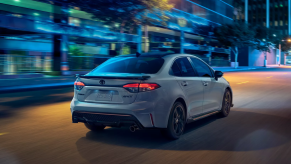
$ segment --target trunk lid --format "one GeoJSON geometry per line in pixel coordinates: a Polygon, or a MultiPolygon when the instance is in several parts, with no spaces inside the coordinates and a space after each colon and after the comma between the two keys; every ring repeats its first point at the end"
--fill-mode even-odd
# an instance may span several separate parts
{"type": "Polygon", "coordinates": [[[149,76],[145,76],[144,74],[137,74],[117,73],[104,73],[100,74],[96,74],[93,76],[79,76],[77,80],[83,82],[85,85],[85,87],[75,93],[78,95],[76,96],[79,101],[86,102],[96,103],[113,104],[129,104],[134,102],[136,98],[137,94],[138,93],[132,93],[123,88],[124,85],[134,83],[140,83],[142,79],[143,80],[147,78],[149,78],[149,76]]]}

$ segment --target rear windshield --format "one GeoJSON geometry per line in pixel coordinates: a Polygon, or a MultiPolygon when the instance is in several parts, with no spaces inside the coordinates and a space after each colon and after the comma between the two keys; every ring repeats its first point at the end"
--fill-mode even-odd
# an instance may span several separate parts
{"type": "Polygon", "coordinates": [[[89,75],[93,75],[99,73],[137,73],[154,74],[158,72],[162,66],[164,62],[164,59],[155,57],[119,57],[117,58],[112,58],[108,60],[99,66],[89,73],[89,75]]]}

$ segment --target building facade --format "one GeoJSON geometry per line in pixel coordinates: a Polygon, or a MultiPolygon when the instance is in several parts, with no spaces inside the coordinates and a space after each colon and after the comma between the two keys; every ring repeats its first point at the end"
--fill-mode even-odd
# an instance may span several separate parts
{"type": "Polygon", "coordinates": [[[52,65],[52,60],[58,60],[62,63],[60,68],[66,75],[72,71],[81,71],[90,70],[106,60],[116,55],[125,54],[131,54],[136,52],[167,51],[197,55],[210,64],[214,66],[230,66],[230,52],[228,47],[223,47],[213,38],[213,29],[221,24],[232,23],[233,11],[232,0],[170,0],[175,6],[171,12],[167,12],[169,19],[166,26],[149,26],[143,27],[122,33],[118,32],[119,23],[112,28],[94,20],[90,14],[80,11],[78,7],[69,9],[65,9],[55,4],[49,4],[38,2],[31,0],[1,0],[0,5],[0,58],[1,66],[0,71],[2,74],[9,73],[15,73],[28,71],[33,72],[44,72],[51,71],[53,67],[60,67],[52,65]]]}
{"type": "MultiPolygon", "coordinates": [[[[291,35],[291,0],[240,0],[242,5],[235,9],[235,13],[234,18],[235,21],[244,21],[253,26],[262,26],[276,30],[280,34],[287,37],[291,35]]],[[[244,50],[242,50],[242,55],[248,57],[241,58],[239,62],[244,66],[264,66],[264,54],[251,48],[247,48],[244,50]],[[259,62],[250,62],[252,61],[261,61],[259,62]]],[[[285,64],[287,56],[286,52],[282,52],[277,49],[272,49],[270,54],[268,52],[266,64],[285,64]]]]}
{"type": "MultiPolygon", "coordinates": [[[[243,2],[249,4],[245,7],[247,10],[247,19],[248,23],[256,25],[259,25],[272,28],[273,29],[277,30],[283,35],[290,35],[289,25],[290,19],[289,13],[290,5],[290,0],[240,0],[243,2]]],[[[235,19],[241,20],[244,21],[245,19],[245,14],[239,15],[241,14],[237,14],[235,19]]]]}

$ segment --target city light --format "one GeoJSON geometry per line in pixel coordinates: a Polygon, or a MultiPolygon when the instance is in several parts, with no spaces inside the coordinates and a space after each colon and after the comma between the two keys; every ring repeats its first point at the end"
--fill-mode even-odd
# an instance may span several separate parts
{"type": "Polygon", "coordinates": [[[262,39],[262,41],[266,41],[266,39],[262,39]]]}
{"type": "Polygon", "coordinates": [[[20,2],[20,0],[13,0],[16,2],[20,2]]]}
{"type": "Polygon", "coordinates": [[[291,39],[288,39],[288,42],[291,42],[291,39]]]}
{"type": "Polygon", "coordinates": [[[39,13],[33,13],[33,15],[38,16],[39,16],[39,13]]]}
{"type": "Polygon", "coordinates": [[[273,34],[274,37],[276,37],[276,34],[273,34]]]}

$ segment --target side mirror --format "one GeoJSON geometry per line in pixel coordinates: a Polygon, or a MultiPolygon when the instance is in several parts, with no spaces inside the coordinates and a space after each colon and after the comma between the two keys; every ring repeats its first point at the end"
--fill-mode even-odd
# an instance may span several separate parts
{"type": "Polygon", "coordinates": [[[219,71],[215,71],[214,75],[215,73],[215,80],[219,80],[217,79],[223,76],[223,72],[219,71]]]}

